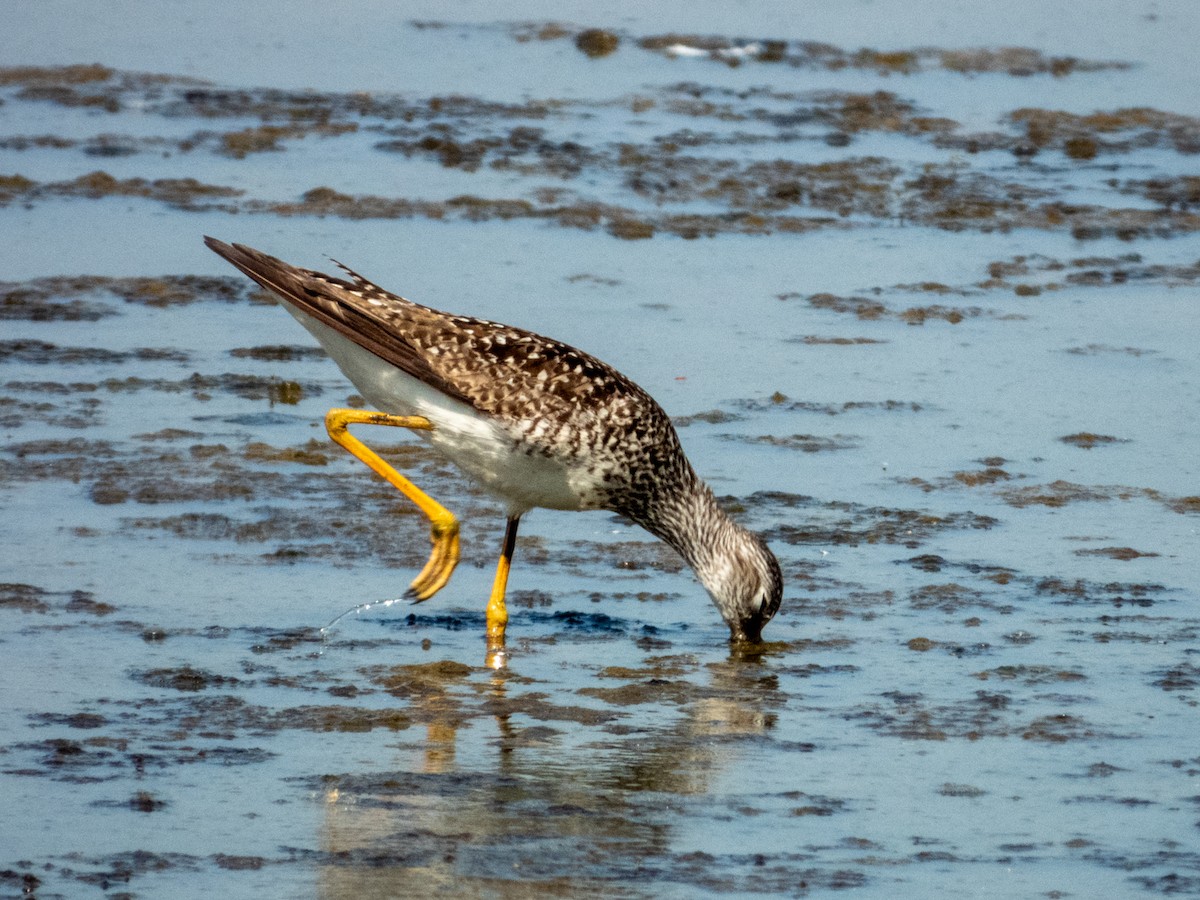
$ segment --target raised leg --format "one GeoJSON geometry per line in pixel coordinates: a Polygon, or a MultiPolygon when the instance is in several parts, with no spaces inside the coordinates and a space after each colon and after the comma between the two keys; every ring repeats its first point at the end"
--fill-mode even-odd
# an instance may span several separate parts
{"type": "Polygon", "coordinates": [[[500,552],[500,561],[496,567],[496,579],[492,583],[492,596],[487,602],[487,641],[489,647],[494,641],[504,645],[504,626],[509,624],[509,609],[504,603],[504,594],[509,585],[509,570],[512,565],[512,553],[517,541],[517,527],[521,520],[521,516],[509,516],[509,521],[504,530],[504,546],[500,552]]]}
{"type": "Polygon", "coordinates": [[[350,424],[386,425],[419,430],[430,430],[433,426],[429,420],[420,416],[399,416],[380,412],[335,408],[326,414],[326,426],[331,438],[385,479],[416,504],[430,521],[433,548],[429,561],[411,584],[405,595],[418,602],[430,598],[448,582],[459,560],[459,525],[453,514],[418,488],[348,431],[350,424]]]}

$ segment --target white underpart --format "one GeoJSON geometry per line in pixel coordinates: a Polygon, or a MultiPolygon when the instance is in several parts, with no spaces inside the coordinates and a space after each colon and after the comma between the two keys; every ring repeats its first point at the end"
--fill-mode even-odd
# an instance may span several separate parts
{"type": "Polygon", "coordinates": [[[514,436],[473,408],[438,391],[383,360],[312,317],[285,302],[281,304],[317,339],[371,406],[390,414],[423,416],[435,425],[433,429],[416,431],[483,487],[507,505],[509,515],[519,515],[535,507],[570,510],[583,509],[581,495],[587,495],[590,480],[583,469],[571,468],[554,459],[514,451],[514,436]]]}

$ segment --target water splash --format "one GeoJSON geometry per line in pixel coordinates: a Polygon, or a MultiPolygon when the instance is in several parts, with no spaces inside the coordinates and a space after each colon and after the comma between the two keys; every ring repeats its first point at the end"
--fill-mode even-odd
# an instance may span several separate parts
{"type": "Polygon", "coordinates": [[[352,615],[359,616],[368,611],[379,608],[386,608],[404,601],[404,598],[399,597],[390,599],[370,601],[356,605],[340,614],[319,630],[323,642],[328,641],[338,624],[347,617],[352,615]]]}

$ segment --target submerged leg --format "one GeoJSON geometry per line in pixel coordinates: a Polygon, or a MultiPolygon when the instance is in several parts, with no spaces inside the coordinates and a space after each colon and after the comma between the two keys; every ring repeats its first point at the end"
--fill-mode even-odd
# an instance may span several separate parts
{"type": "Polygon", "coordinates": [[[502,645],[508,617],[505,600],[506,588],[513,555],[520,516],[509,516],[507,522],[502,551],[500,556],[486,613],[487,631],[489,645],[496,641],[502,645]]]}
{"type": "Polygon", "coordinates": [[[406,595],[421,602],[432,596],[448,582],[459,560],[459,525],[453,514],[418,488],[364,444],[347,431],[349,424],[386,425],[428,431],[433,427],[429,420],[420,416],[400,416],[371,411],[336,408],[326,414],[326,426],[331,438],[385,479],[416,504],[430,521],[433,548],[429,561],[411,584],[406,595]]]}

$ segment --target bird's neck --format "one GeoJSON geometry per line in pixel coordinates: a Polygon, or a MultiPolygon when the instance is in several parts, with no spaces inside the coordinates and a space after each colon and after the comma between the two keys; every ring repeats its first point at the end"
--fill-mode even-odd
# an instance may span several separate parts
{"type": "Polygon", "coordinates": [[[736,523],[718,505],[710,488],[692,472],[689,477],[679,489],[661,500],[660,515],[668,527],[649,529],[680,553],[710,593],[716,593],[727,574],[728,560],[733,548],[746,541],[747,531],[736,523]]]}

